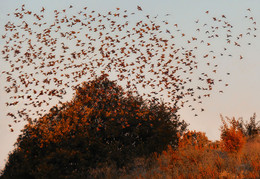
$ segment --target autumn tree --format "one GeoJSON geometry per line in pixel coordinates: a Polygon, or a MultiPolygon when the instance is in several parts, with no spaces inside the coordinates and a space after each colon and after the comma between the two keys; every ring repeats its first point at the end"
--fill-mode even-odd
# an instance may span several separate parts
{"type": "Polygon", "coordinates": [[[163,103],[157,100],[149,101],[142,100],[142,97],[132,95],[131,92],[126,92],[114,82],[109,80],[105,74],[92,81],[83,83],[76,88],[76,93],[73,99],[69,102],[64,103],[60,106],[54,106],[49,113],[36,121],[26,125],[16,143],[16,149],[9,155],[9,159],[3,172],[3,177],[49,178],[54,176],[59,178],[88,177],[88,169],[110,161],[115,163],[120,168],[137,157],[147,157],[155,152],[159,153],[167,148],[168,145],[175,146],[179,143],[177,133],[182,133],[185,129],[187,125],[184,121],[180,121],[176,114],[177,108],[168,107],[163,103]]]}
{"type": "Polygon", "coordinates": [[[223,123],[220,130],[221,130],[221,142],[224,150],[231,153],[238,152],[240,152],[242,148],[246,141],[246,139],[242,131],[238,126],[239,126],[239,121],[234,118],[230,119],[231,118],[227,118],[227,122],[221,115],[222,124],[223,123]]]}
{"type": "Polygon", "coordinates": [[[210,142],[206,135],[202,132],[192,131],[186,131],[181,137],[180,135],[179,142],[179,148],[191,148],[191,147],[195,149],[201,149],[205,148],[209,146],[210,142]]]}

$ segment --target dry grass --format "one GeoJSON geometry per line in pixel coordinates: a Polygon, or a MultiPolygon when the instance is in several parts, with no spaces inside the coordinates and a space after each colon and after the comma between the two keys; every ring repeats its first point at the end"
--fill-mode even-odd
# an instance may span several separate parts
{"type": "Polygon", "coordinates": [[[228,153],[220,148],[215,148],[210,145],[200,148],[188,145],[185,147],[180,148],[176,151],[169,147],[169,149],[162,154],[157,158],[157,168],[154,168],[146,172],[150,176],[142,175],[142,178],[151,178],[151,173],[153,173],[153,178],[204,178],[202,179],[210,178],[260,178],[260,136],[258,136],[253,139],[249,139],[245,145],[240,153],[228,153]]]}
{"type": "Polygon", "coordinates": [[[194,178],[198,179],[227,178],[260,178],[260,136],[249,139],[247,141],[240,152],[234,153],[229,153],[223,150],[219,144],[208,142],[207,145],[192,144],[186,141],[176,150],[174,150],[170,147],[160,155],[155,156],[151,159],[146,159],[140,158],[135,160],[132,164],[125,168],[121,169],[116,169],[116,167],[112,165],[106,165],[90,171],[93,178],[123,178],[158,179],[178,179],[194,178]]]}

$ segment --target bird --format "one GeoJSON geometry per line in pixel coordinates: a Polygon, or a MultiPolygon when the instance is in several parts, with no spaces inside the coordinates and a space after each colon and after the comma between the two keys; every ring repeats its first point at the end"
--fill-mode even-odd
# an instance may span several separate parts
{"type": "Polygon", "coordinates": [[[140,11],[142,11],[142,8],[139,6],[137,6],[137,9],[140,11]]]}
{"type": "MultiPolygon", "coordinates": [[[[149,13],[141,20],[132,21],[132,16],[144,12],[141,6],[137,6],[137,12],[130,12],[119,7],[104,14],[84,7],[72,16],[68,11],[73,10],[74,6],[70,5],[66,9],[54,10],[53,20],[47,20],[44,16],[47,12],[43,6],[39,15],[22,6],[23,10],[17,9],[14,14],[10,13],[19,23],[10,21],[5,26],[5,33],[1,36],[5,43],[2,54],[10,68],[2,72],[6,79],[5,91],[10,97],[6,104],[8,108],[21,106],[25,111],[8,112],[6,115],[16,120],[17,116],[27,118],[28,114],[42,116],[39,108],[50,107],[51,101],[57,100],[62,101],[67,92],[76,88],[83,80],[96,78],[100,74],[113,74],[118,82],[128,89],[133,89],[137,93],[141,91],[150,100],[155,100],[155,97],[167,95],[174,107],[176,100],[180,106],[190,102],[184,98],[201,103],[201,97],[210,97],[209,91],[222,82],[213,78],[219,75],[213,62],[207,60],[216,60],[219,56],[233,56],[229,51],[229,46],[234,45],[241,48],[242,44],[237,37],[245,39],[251,37],[256,24],[252,15],[247,18],[252,23],[248,35],[240,32],[233,38],[231,34],[233,26],[225,15],[221,14],[222,22],[217,16],[204,23],[200,18],[192,22],[198,25],[196,32],[204,35],[195,36],[182,31],[180,23],[171,24],[166,20],[160,21],[159,15],[152,17],[149,13]],[[229,45],[217,53],[214,48],[214,43],[211,38],[222,38],[218,32],[222,30],[226,32],[222,40],[229,45]],[[201,85],[200,87],[191,76],[199,71],[203,62],[212,74],[203,73],[199,78],[201,85]],[[188,46],[179,46],[176,42],[177,37],[188,46]],[[208,51],[200,57],[198,51],[204,47],[208,51]],[[197,92],[202,93],[200,97],[195,98],[197,92]],[[211,22],[220,24],[219,26],[211,25],[211,22]],[[29,111],[30,106],[36,110],[29,111]]],[[[162,18],[170,18],[169,13],[162,18]]],[[[205,15],[210,16],[207,10],[205,15]]],[[[241,53],[240,60],[244,58],[241,53]]]]}

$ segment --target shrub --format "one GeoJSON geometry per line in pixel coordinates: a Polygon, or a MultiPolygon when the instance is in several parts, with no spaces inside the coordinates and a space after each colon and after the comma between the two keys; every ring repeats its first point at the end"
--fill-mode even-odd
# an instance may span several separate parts
{"type": "Polygon", "coordinates": [[[179,149],[184,148],[192,148],[190,147],[197,149],[201,149],[205,148],[209,145],[209,141],[210,142],[205,134],[206,133],[194,131],[187,131],[180,137],[179,142],[179,149]]]}
{"type": "Polygon", "coordinates": [[[226,122],[222,116],[221,116],[222,118],[221,119],[223,124],[221,127],[221,141],[223,149],[229,153],[240,152],[242,148],[246,141],[246,139],[243,134],[243,132],[239,129],[238,124],[239,122],[233,118],[231,119],[227,118],[228,123],[226,122]],[[228,124],[229,122],[229,126],[228,124]]]}

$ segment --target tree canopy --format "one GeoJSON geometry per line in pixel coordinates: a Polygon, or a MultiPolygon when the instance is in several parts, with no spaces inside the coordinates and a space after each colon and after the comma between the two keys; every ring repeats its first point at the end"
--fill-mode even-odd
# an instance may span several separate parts
{"type": "Polygon", "coordinates": [[[168,145],[174,146],[178,146],[178,133],[182,133],[186,128],[187,124],[183,121],[180,121],[176,114],[177,108],[168,107],[163,103],[156,100],[147,101],[142,99],[142,97],[132,95],[131,92],[126,92],[114,82],[109,80],[105,74],[92,81],[83,83],[76,88],[76,94],[71,101],[64,103],[60,106],[54,106],[46,115],[39,119],[26,125],[16,143],[16,149],[9,155],[9,159],[3,172],[3,177],[31,177],[35,178],[62,177],[87,177],[87,172],[90,167],[95,167],[101,163],[110,161],[115,163],[118,167],[122,167],[136,157],[147,157],[155,152],[159,153],[167,148],[168,145]]]}

